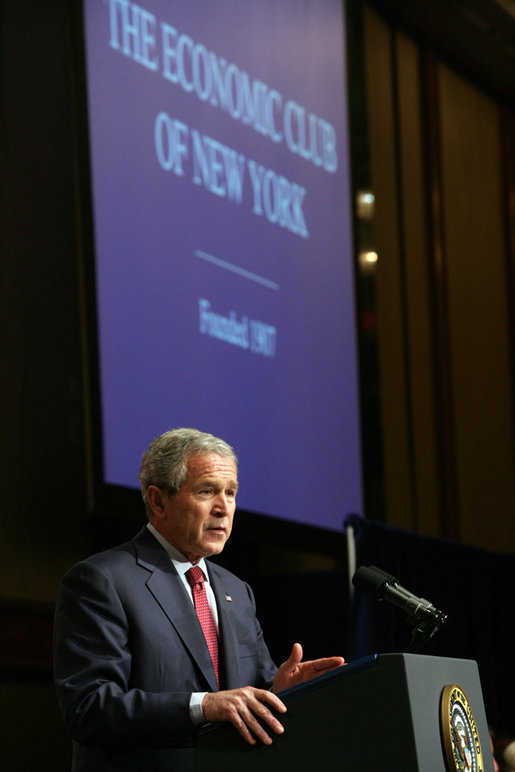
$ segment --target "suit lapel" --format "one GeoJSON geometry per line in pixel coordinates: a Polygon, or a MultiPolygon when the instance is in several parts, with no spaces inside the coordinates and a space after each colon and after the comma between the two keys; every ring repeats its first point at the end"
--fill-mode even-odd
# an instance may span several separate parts
{"type": "Polygon", "coordinates": [[[239,654],[234,622],[236,611],[233,607],[231,588],[228,584],[229,580],[226,576],[222,579],[216,564],[209,562],[209,575],[212,588],[216,598],[219,621],[220,636],[222,641],[225,681],[224,688],[229,689],[241,686],[239,663],[239,654]]]}
{"type": "Polygon", "coordinates": [[[138,564],[147,569],[150,573],[146,583],[150,592],[178,634],[205,678],[209,690],[217,691],[218,687],[208,648],[196,613],[182,581],[165,551],[148,530],[144,528],[133,541],[135,547],[138,564]]]}

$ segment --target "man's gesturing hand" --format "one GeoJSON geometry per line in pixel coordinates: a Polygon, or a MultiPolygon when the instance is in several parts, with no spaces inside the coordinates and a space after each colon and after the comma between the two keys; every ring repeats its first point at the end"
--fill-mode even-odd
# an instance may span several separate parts
{"type": "Polygon", "coordinates": [[[282,714],[286,711],[286,707],[276,695],[268,691],[251,687],[242,687],[242,688],[206,694],[202,702],[202,709],[206,720],[214,722],[219,721],[231,722],[249,744],[255,744],[256,738],[268,746],[272,743],[272,739],[257,719],[262,719],[275,734],[282,734],[284,730],[282,725],[268,708],[267,704],[282,714]]]}
{"type": "Polygon", "coordinates": [[[294,643],[290,657],[279,668],[273,682],[273,691],[278,692],[290,687],[297,685],[345,664],[343,657],[330,657],[302,662],[303,651],[302,646],[298,643],[294,643]]]}

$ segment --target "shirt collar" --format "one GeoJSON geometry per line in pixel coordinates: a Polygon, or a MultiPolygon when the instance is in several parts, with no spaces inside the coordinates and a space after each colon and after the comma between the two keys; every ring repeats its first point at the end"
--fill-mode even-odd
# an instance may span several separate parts
{"type": "MultiPolygon", "coordinates": [[[[150,532],[165,550],[180,576],[184,576],[188,570],[192,567],[192,563],[174,546],[149,522],[146,526],[150,532]]],[[[209,577],[207,569],[207,565],[203,556],[196,565],[202,569],[205,580],[209,582],[209,577]]]]}

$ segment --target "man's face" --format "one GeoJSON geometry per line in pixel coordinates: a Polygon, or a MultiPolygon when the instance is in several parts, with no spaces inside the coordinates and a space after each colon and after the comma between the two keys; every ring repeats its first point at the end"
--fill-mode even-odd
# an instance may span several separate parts
{"type": "Polygon", "coordinates": [[[187,478],[174,496],[169,496],[155,486],[150,486],[147,493],[154,513],[153,524],[165,538],[193,563],[197,563],[201,558],[220,553],[231,533],[238,485],[236,467],[232,459],[215,454],[191,455],[187,463],[188,471],[187,478]]]}

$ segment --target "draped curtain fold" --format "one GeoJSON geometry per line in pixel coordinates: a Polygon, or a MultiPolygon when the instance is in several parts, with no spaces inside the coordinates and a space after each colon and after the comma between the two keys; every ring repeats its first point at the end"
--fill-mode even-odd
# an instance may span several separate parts
{"type": "MultiPolygon", "coordinates": [[[[350,514],[345,520],[345,528],[351,527],[355,545],[356,565],[374,565],[395,576],[401,585],[416,595],[426,599],[448,614],[448,622],[428,643],[421,653],[439,656],[475,660],[478,664],[487,718],[498,732],[512,737],[515,732],[515,651],[513,631],[515,612],[515,556],[486,550],[450,541],[419,535],[350,514]]],[[[412,628],[405,619],[402,610],[384,601],[380,602],[358,590],[349,598],[349,576],[345,570],[259,576],[253,581],[260,620],[272,655],[278,664],[286,659],[295,640],[304,645],[305,659],[342,653],[350,662],[375,653],[409,652],[412,628]]]]}
{"type": "MultiPolygon", "coordinates": [[[[474,660],[478,663],[487,717],[494,727],[511,735],[515,730],[515,711],[513,695],[515,690],[515,673],[513,628],[515,615],[515,556],[486,550],[446,540],[419,535],[351,514],[345,521],[345,527],[351,526],[354,535],[357,565],[374,565],[395,576],[401,585],[418,596],[426,599],[448,614],[448,622],[428,643],[422,653],[474,660]]],[[[349,657],[358,658],[373,652],[408,651],[411,635],[411,627],[404,618],[401,610],[356,590],[349,612],[348,635],[349,657]]]]}

